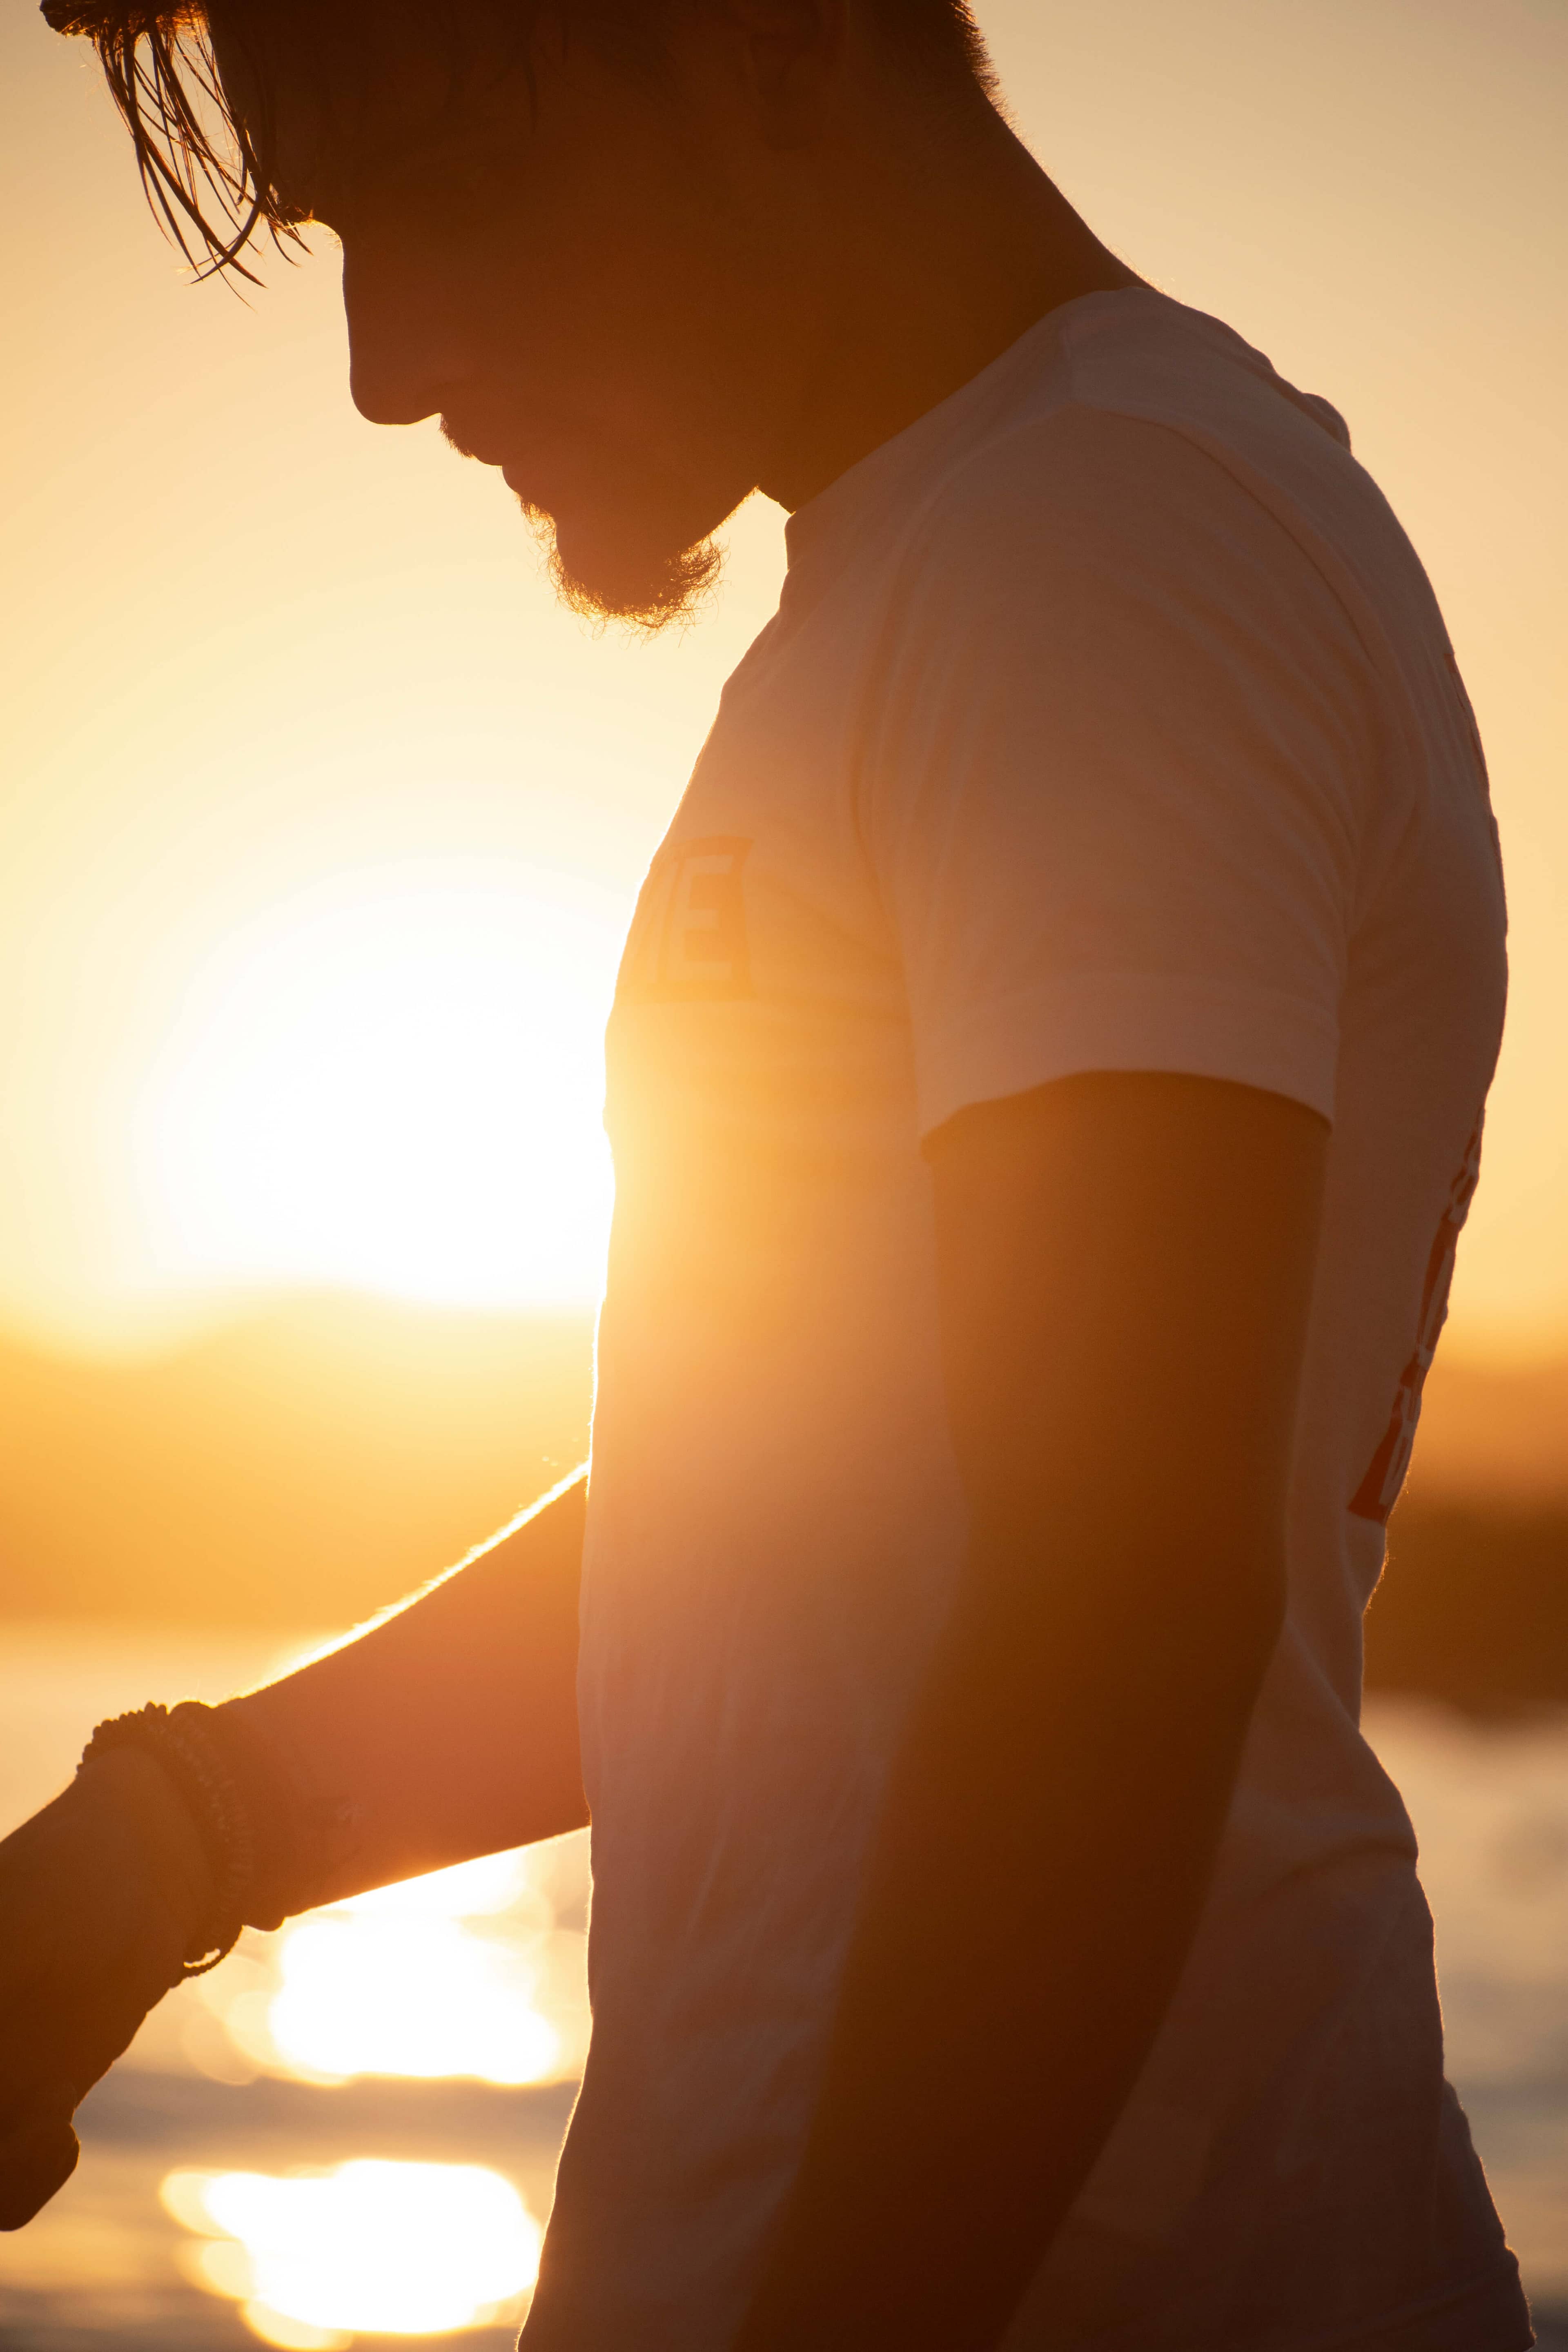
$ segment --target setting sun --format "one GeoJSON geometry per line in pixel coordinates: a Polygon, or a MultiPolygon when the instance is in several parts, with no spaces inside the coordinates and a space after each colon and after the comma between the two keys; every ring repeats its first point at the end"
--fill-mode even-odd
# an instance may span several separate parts
{"type": "Polygon", "coordinates": [[[328,878],[270,908],[230,936],[195,975],[139,1108],[139,1167],[147,1234],[162,1274],[182,1283],[324,1282],[480,1307],[592,1298],[600,1283],[611,1182],[601,1124],[602,1034],[619,946],[612,920],[550,875],[450,859],[379,866],[328,878]]]}

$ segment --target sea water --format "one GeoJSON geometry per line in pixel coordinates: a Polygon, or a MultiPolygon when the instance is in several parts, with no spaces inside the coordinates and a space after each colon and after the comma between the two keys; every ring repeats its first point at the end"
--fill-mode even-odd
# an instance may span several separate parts
{"type": "MultiPolygon", "coordinates": [[[[587,2029],[584,1959],[587,1880],[584,1838],[449,1871],[245,1941],[222,1969],[169,1997],[79,2116],[84,2155],[76,2177],[35,2224],[0,2243],[0,2343],[10,2352],[236,2352],[260,2340],[288,2352],[340,2352],[396,2326],[407,2345],[483,2352],[510,2343],[526,2302],[587,2029]]],[[[1380,1700],[1368,1706],[1368,1734],[1410,1804],[1436,1924],[1448,2060],[1548,2340],[1567,2346],[1568,2231],[1568,1718],[1479,1725],[1432,1705],[1380,1700]]],[[[153,1696],[217,1698],[281,1670],[311,1642],[31,1625],[0,1633],[0,1827],[19,1820],[63,1784],[93,1723],[153,1696]]]]}

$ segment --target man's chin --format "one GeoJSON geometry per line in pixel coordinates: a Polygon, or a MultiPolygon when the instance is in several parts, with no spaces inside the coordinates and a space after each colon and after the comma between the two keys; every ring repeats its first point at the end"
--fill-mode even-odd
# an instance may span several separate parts
{"type": "Polygon", "coordinates": [[[649,633],[692,617],[717,581],[723,558],[711,536],[679,544],[673,530],[637,523],[632,517],[552,515],[520,494],[520,506],[546,551],[551,578],[560,599],[573,611],[595,622],[618,621],[649,633]]]}

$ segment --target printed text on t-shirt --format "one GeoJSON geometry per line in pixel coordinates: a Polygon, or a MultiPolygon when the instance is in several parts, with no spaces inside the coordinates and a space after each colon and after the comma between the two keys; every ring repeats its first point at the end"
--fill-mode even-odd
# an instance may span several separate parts
{"type": "Polygon", "coordinates": [[[667,844],[655,859],[641,893],[619,973],[617,998],[621,1003],[737,999],[753,994],[741,873],[753,841],[749,837],[709,836],[667,844]]]}

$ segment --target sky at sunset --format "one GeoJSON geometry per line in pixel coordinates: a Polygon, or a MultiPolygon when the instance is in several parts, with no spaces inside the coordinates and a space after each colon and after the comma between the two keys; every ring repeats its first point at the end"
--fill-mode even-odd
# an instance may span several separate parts
{"type": "MultiPolygon", "coordinates": [[[[362,424],[347,400],[334,254],[270,268],[260,294],[191,286],[142,208],[126,146],[84,47],[49,37],[25,0],[0,14],[0,273],[5,309],[0,444],[0,1323],[59,1345],[124,1349],[255,1290],[322,1283],[498,1309],[587,1301],[597,1289],[608,1201],[597,1045],[626,917],[730,667],[772,608],[782,567],[782,514],[756,500],[732,524],[727,582],[703,625],[651,644],[593,632],[558,609],[497,477],[455,458],[429,425],[392,433],[362,424]]],[[[980,7],[1021,131],[1110,244],[1167,291],[1226,317],[1297,382],[1334,400],[1432,572],[1487,739],[1510,875],[1516,992],[1479,1198],[1459,1262],[1453,1344],[1490,1359],[1568,1353],[1568,0],[983,0],[980,7]]]]}

